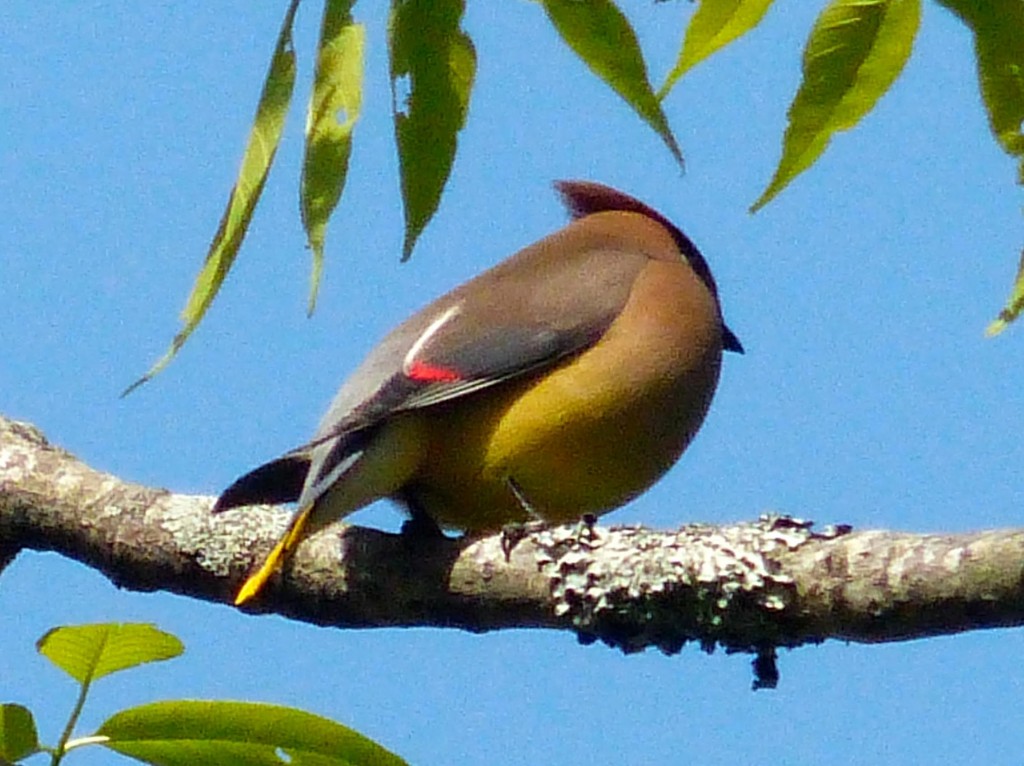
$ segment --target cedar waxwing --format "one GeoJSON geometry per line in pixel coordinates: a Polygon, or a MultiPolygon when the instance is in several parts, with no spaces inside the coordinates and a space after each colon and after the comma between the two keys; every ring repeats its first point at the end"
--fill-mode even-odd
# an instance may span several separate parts
{"type": "Polygon", "coordinates": [[[535,517],[558,524],[609,511],[643,492],[675,463],[700,427],[718,382],[722,350],[743,352],[739,340],[723,323],[716,287],[707,263],[692,242],[660,213],[612,188],[590,182],[566,181],[555,184],[574,221],[438,299],[390,332],[340,388],[311,442],[242,476],[219,497],[214,512],[248,504],[298,501],[298,510],[280,541],[238,593],[236,605],[253,597],[304,536],[384,496],[403,502],[414,516],[470,532],[491,531],[535,517]]]}

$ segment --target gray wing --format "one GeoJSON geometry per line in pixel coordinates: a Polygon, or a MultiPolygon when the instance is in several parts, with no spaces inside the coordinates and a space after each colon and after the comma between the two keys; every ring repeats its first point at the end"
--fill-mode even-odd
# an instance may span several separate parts
{"type": "Polygon", "coordinates": [[[393,413],[437,405],[559,363],[594,344],[623,309],[635,278],[649,257],[631,247],[627,238],[593,225],[586,216],[524,250],[436,300],[389,333],[339,389],[310,443],[253,471],[235,482],[218,504],[218,510],[248,503],[298,500],[301,506],[315,502],[343,473],[356,464],[378,425],[393,413]]]}
{"type": "Polygon", "coordinates": [[[573,224],[448,293],[389,333],[339,390],[310,445],[311,466],[299,499],[300,505],[315,502],[340,475],[338,468],[355,465],[358,456],[351,447],[391,414],[435,405],[469,395],[516,377],[557,364],[594,344],[623,309],[636,275],[646,262],[646,255],[614,247],[580,247],[579,224],[573,224]]]}

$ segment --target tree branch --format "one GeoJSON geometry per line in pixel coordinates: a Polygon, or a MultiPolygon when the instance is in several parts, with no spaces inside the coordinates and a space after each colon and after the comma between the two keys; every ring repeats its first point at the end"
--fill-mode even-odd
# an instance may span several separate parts
{"type": "MultiPolygon", "coordinates": [[[[879,531],[853,532],[844,526],[815,533],[808,523],[786,517],[764,516],[758,522],[725,526],[691,525],[666,533],[638,527],[603,528],[584,525],[527,529],[506,557],[502,535],[468,539],[399,535],[342,525],[315,535],[300,546],[284,577],[275,577],[252,610],[337,627],[440,626],[479,631],[521,626],[573,630],[585,641],[600,640],[629,652],[653,646],[675,653],[688,641],[758,654],[762,685],[772,683],[774,647],[793,647],[830,638],[863,642],[904,640],[975,629],[1024,625],[1024,529],[955,535],[919,535],[879,531]]],[[[182,495],[132,484],[94,470],[48,442],[34,427],[0,417],[0,570],[20,549],[53,550],[101,571],[118,586],[139,591],[162,590],[228,604],[245,574],[283,531],[287,516],[280,508],[257,507],[211,516],[212,497],[182,495]]]]}

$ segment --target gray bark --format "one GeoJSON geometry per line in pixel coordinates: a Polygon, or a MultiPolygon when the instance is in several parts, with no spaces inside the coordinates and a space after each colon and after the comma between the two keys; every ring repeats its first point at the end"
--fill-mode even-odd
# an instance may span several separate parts
{"type": "MultiPolygon", "coordinates": [[[[953,535],[926,535],[831,528],[817,533],[809,523],[782,516],[763,516],[755,522],[723,526],[689,525],[673,531],[580,525],[526,529],[507,556],[508,536],[457,539],[392,534],[341,524],[304,541],[282,575],[275,576],[250,610],[336,627],[437,626],[477,631],[529,627],[574,631],[585,643],[596,639],[629,652],[653,646],[671,654],[693,640],[709,651],[716,646],[757,654],[758,685],[771,685],[774,679],[774,650],[832,639],[880,643],[1024,623],[1024,529],[953,535]]],[[[23,550],[55,551],[103,572],[116,586],[139,591],[162,590],[228,604],[248,571],[271,547],[289,518],[285,509],[260,506],[211,515],[212,497],[187,495],[136,485],[94,470],[46,440],[35,427],[0,417],[0,570],[23,550]]]]}

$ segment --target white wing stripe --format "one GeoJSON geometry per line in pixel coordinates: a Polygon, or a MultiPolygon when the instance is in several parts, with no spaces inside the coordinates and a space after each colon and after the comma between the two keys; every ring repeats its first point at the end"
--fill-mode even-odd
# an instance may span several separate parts
{"type": "Polygon", "coordinates": [[[448,322],[460,312],[461,308],[461,304],[454,304],[445,311],[431,323],[413,344],[403,359],[403,372],[407,374],[412,368],[418,355],[433,336],[448,322]]]}

